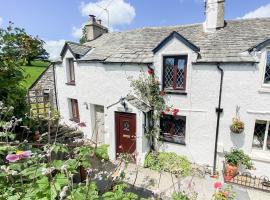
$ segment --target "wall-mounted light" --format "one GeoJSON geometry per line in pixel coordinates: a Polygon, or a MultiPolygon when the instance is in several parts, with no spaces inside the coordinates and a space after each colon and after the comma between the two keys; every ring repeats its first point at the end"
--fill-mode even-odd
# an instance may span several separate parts
{"type": "Polygon", "coordinates": [[[127,107],[125,100],[126,99],[121,97],[120,102],[120,104],[124,107],[125,111],[127,107]]]}
{"type": "Polygon", "coordinates": [[[85,102],[83,104],[85,107],[87,111],[89,108],[88,104],[89,103],[85,102]]]}

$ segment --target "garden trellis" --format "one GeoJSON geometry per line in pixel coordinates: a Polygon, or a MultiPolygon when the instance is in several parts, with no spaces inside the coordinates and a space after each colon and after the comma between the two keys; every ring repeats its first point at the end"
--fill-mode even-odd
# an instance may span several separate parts
{"type": "Polygon", "coordinates": [[[50,111],[52,115],[54,111],[55,112],[53,96],[53,90],[49,89],[37,89],[33,90],[28,90],[27,98],[30,110],[30,115],[34,117],[48,117],[49,115],[49,111],[50,111]]]}

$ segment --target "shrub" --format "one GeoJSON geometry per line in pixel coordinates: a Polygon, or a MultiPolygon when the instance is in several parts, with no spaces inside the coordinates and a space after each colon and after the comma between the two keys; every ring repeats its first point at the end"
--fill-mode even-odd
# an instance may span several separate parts
{"type": "Polygon", "coordinates": [[[187,195],[183,192],[173,192],[172,196],[172,200],[189,200],[191,199],[187,196],[189,195],[187,195]]]}
{"type": "Polygon", "coordinates": [[[152,152],[148,154],[145,160],[144,167],[149,168],[153,170],[164,171],[169,172],[174,174],[178,174],[184,176],[188,176],[190,173],[191,166],[189,161],[188,160],[185,156],[179,156],[175,153],[171,153],[163,152],[160,153],[152,152]]]}
{"type": "Polygon", "coordinates": [[[251,169],[253,165],[251,159],[248,155],[243,152],[243,150],[235,149],[234,148],[231,152],[227,152],[225,155],[225,158],[228,163],[233,166],[239,166],[237,165],[241,164],[247,168],[247,169],[251,169]]]}
{"type": "Polygon", "coordinates": [[[103,144],[105,145],[98,146],[95,151],[96,156],[100,159],[102,159],[106,161],[110,160],[109,159],[108,150],[109,145],[103,144]]]}

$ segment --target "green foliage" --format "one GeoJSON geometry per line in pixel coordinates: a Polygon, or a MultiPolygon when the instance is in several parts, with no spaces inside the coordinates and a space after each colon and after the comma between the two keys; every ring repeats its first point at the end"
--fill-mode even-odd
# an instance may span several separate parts
{"type": "Polygon", "coordinates": [[[82,44],[86,42],[87,42],[87,35],[86,28],[84,25],[83,30],[82,37],[81,37],[79,42],[81,43],[79,44],[82,44]]]}
{"type": "Polygon", "coordinates": [[[251,169],[253,165],[250,157],[246,154],[245,154],[243,150],[235,149],[234,148],[231,152],[227,152],[225,155],[225,159],[230,165],[235,166],[239,166],[237,165],[241,164],[247,168],[247,169],[251,169]]]}
{"type": "Polygon", "coordinates": [[[23,116],[26,110],[26,102],[25,100],[26,90],[21,84],[25,77],[24,76],[23,70],[21,67],[23,60],[27,59],[26,54],[26,48],[27,46],[24,38],[31,37],[26,34],[24,30],[19,28],[14,28],[11,22],[6,29],[0,28],[0,101],[2,101],[8,106],[14,106],[14,115],[19,116],[17,117],[23,116]]]}
{"type": "Polygon", "coordinates": [[[172,200],[190,200],[190,199],[187,194],[186,194],[183,192],[173,192],[172,195],[172,200]]]}
{"type": "Polygon", "coordinates": [[[165,110],[167,106],[164,99],[164,95],[161,95],[160,88],[160,83],[158,79],[154,74],[153,70],[149,68],[148,72],[149,74],[148,76],[144,73],[141,74],[138,79],[134,80],[131,81],[131,86],[133,89],[136,96],[147,104],[151,107],[153,112],[152,113],[149,117],[152,124],[148,129],[146,135],[150,139],[151,145],[152,150],[154,150],[154,140],[159,138],[160,130],[159,124],[155,122],[159,121],[161,114],[161,112],[165,110]]]}
{"type": "Polygon", "coordinates": [[[96,156],[100,159],[102,159],[106,161],[110,160],[109,159],[108,150],[109,145],[104,144],[102,145],[97,147],[95,151],[96,156]]]}
{"type": "Polygon", "coordinates": [[[152,169],[152,170],[163,171],[169,172],[174,174],[178,174],[182,176],[188,176],[190,173],[191,168],[190,163],[185,156],[178,156],[177,154],[173,153],[162,152],[160,153],[154,152],[150,152],[147,156],[144,163],[144,167],[152,169]]]}
{"type": "Polygon", "coordinates": [[[127,186],[124,184],[118,184],[120,185],[116,185],[113,189],[113,191],[107,192],[102,196],[104,200],[135,200],[139,199],[138,196],[133,193],[127,192],[125,192],[125,190],[127,186]]]}

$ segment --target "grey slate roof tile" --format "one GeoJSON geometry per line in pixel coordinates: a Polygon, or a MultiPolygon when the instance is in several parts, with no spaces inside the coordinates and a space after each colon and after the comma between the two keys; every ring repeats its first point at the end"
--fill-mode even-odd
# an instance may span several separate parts
{"type": "Polygon", "coordinates": [[[153,63],[153,54],[152,50],[165,38],[174,31],[178,32],[180,34],[195,45],[200,48],[199,57],[198,62],[255,62],[255,59],[250,55],[242,55],[241,53],[245,52],[252,47],[270,38],[270,18],[262,18],[260,19],[256,19],[234,20],[226,22],[226,27],[217,31],[214,33],[206,33],[203,29],[203,24],[198,24],[179,26],[160,27],[139,29],[122,32],[114,32],[105,34],[93,41],[83,44],[93,48],[94,48],[93,52],[85,55],[81,60],[96,60],[106,62],[123,62],[146,63],[153,63]]]}

